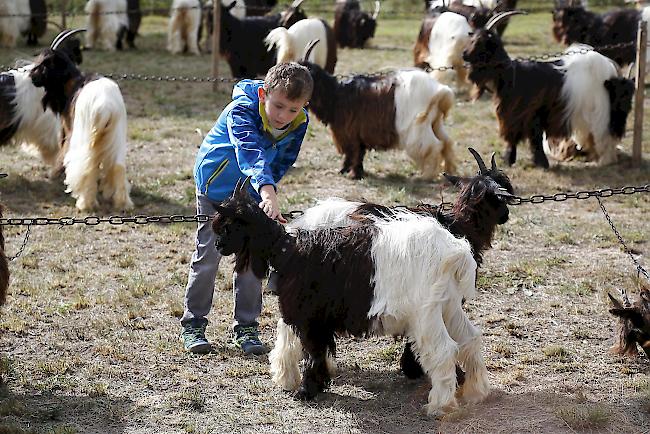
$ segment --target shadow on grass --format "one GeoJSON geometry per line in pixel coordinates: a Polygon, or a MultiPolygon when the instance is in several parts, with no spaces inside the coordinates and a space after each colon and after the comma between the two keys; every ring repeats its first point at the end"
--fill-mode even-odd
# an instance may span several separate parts
{"type": "Polygon", "coordinates": [[[100,216],[115,215],[164,215],[173,214],[194,215],[195,211],[194,206],[189,206],[178,201],[171,200],[163,196],[149,193],[134,186],[131,191],[131,196],[136,208],[125,213],[114,209],[100,197],[100,207],[96,210],[89,212],[81,212],[74,209],[75,199],[64,191],[65,187],[60,179],[44,179],[35,181],[30,180],[19,174],[11,174],[6,178],[0,180],[1,199],[13,216],[31,217],[42,214],[46,209],[49,214],[51,209],[62,209],[54,214],[63,216],[71,213],[75,215],[96,215],[100,216]]]}
{"type": "Polygon", "coordinates": [[[15,393],[6,385],[0,385],[0,432],[5,433],[74,432],[93,433],[123,433],[126,428],[125,423],[126,417],[133,412],[134,403],[129,399],[103,396],[62,396],[40,393],[36,391],[30,391],[26,393],[15,393]]]}
{"type": "Polygon", "coordinates": [[[424,406],[427,402],[430,384],[427,380],[408,380],[396,371],[381,373],[356,369],[348,369],[344,367],[334,381],[339,388],[343,385],[363,389],[364,397],[343,395],[329,391],[319,395],[312,405],[323,410],[333,409],[354,415],[356,428],[365,433],[442,432],[465,432],[484,433],[507,432],[535,432],[560,433],[581,431],[596,432],[624,432],[637,433],[646,432],[650,420],[647,414],[641,411],[629,411],[627,406],[623,407],[612,402],[589,402],[578,396],[542,391],[530,392],[519,394],[494,389],[482,403],[461,405],[453,412],[437,419],[426,415],[424,406]]]}

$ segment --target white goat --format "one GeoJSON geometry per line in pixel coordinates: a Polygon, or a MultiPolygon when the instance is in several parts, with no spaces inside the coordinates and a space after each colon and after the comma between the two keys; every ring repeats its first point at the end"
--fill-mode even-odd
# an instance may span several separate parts
{"type": "Polygon", "coordinates": [[[309,18],[298,21],[288,29],[282,27],[278,27],[272,30],[265,39],[265,43],[269,49],[277,48],[277,58],[276,63],[283,63],[301,60],[307,47],[312,40],[324,41],[324,43],[319,43],[310,51],[308,61],[316,64],[320,66],[330,73],[333,73],[336,61],[336,43],[334,39],[332,30],[324,20],[316,18],[309,18]]]}
{"type": "Polygon", "coordinates": [[[190,54],[200,55],[198,44],[198,32],[201,21],[201,10],[199,0],[174,0],[171,7],[171,14],[169,22],[167,49],[173,54],[178,54],[187,50],[190,54]]]}
{"type": "Polygon", "coordinates": [[[127,4],[127,0],[89,0],[84,9],[87,14],[86,23],[86,48],[98,48],[112,51],[116,50],[118,35],[120,29],[128,27],[127,4]]]}
{"type": "Polygon", "coordinates": [[[28,29],[30,24],[30,8],[28,0],[0,0],[0,15],[4,15],[0,19],[0,47],[11,48],[15,47],[18,38],[20,34],[28,29]],[[24,15],[22,16],[9,16],[11,15],[24,15]]]}
{"type": "Polygon", "coordinates": [[[459,14],[452,12],[443,12],[436,20],[432,27],[428,42],[428,48],[429,54],[426,58],[426,62],[433,68],[432,74],[438,81],[445,81],[450,74],[446,71],[441,71],[434,69],[445,66],[453,66],[456,78],[458,88],[468,88],[469,84],[467,80],[468,71],[464,66],[462,55],[463,51],[470,40],[470,34],[472,30],[466,18],[459,14]]]}
{"type": "Polygon", "coordinates": [[[610,132],[610,97],[603,84],[606,80],[618,77],[618,69],[612,60],[595,51],[589,51],[585,54],[579,53],[583,49],[590,49],[591,47],[578,44],[573,44],[567,48],[566,54],[562,57],[563,63],[559,68],[565,75],[562,90],[562,97],[566,102],[565,112],[572,132],[572,138],[578,144],[579,148],[597,155],[599,165],[606,165],[616,162],[616,146],[620,139],[612,136],[610,132]]]}

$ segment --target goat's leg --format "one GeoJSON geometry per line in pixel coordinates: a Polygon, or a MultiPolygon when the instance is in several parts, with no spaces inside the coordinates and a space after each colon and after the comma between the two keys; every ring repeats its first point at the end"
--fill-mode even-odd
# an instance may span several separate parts
{"type": "Polygon", "coordinates": [[[425,407],[428,415],[440,415],[452,410],[457,406],[455,395],[457,385],[456,381],[455,364],[458,352],[458,346],[449,335],[444,323],[442,313],[442,306],[437,302],[432,308],[424,309],[417,313],[418,318],[427,318],[427,321],[417,321],[409,332],[409,337],[413,344],[413,348],[424,371],[429,375],[432,386],[428,396],[428,403],[425,407]]]}
{"type": "Polygon", "coordinates": [[[535,165],[541,167],[545,168],[549,168],[549,163],[547,158],[544,152],[543,145],[543,130],[540,125],[538,121],[533,121],[533,125],[531,126],[529,139],[531,148],[531,151],[533,155],[533,161],[535,165]]]}
{"type": "MultiPolygon", "coordinates": [[[[402,355],[400,361],[400,367],[405,376],[410,379],[416,379],[421,378],[425,374],[421,366],[413,353],[412,347],[411,343],[407,341],[402,355]]],[[[462,386],[465,381],[465,373],[459,365],[456,365],[456,378],[458,386],[462,386]]]]}
{"type": "Polygon", "coordinates": [[[104,197],[107,199],[112,197],[113,207],[118,210],[131,210],[134,206],[129,194],[130,186],[126,176],[126,171],[124,166],[119,164],[115,164],[106,170],[104,182],[105,186],[104,193],[104,197]]]}
{"type": "Polygon", "coordinates": [[[352,165],[350,175],[352,179],[359,179],[364,178],[365,174],[363,166],[363,161],[365,154],[366,150],[364,145],[360,144],[353,153],[351,165],[352,165]]]}
{"type": "Polygon", "coordinates": [[[506,145],[506,150],[504,151],[503,160],[510,166],[511,166],[516,162],[517,152],[517,143],[513,141],[508,141],[506,145]]]}
{"type": "Polygon", "coordinates": [[[436,136],[442,143],[442,156],[444,163],[444,168],[445,172],[451,174],[456,173],[457,169],[456,164],[456,160],[453,148],[454,144],[444,128],[442,116],[440,116],[434,120],[433,127],[433,131],[436,136]]]}
{"type": "Polygon", "coordinates": [[[343,165],[339,172],[340,174],[344,175],[350,172],[351,166],[351,159],[349,153],[345,153],[343,165]]]}
{"type": "Polygon", "coordinates": [[[481,352],[482,346],[481,331],[471,323],[465,312],[462,308],[460,301],[448,303],[443,315],[446,327],[451,337],[456,341],[459,346],[458,361],[463,364],[466,371],[466,379],[464,383],[457,393],[458,396],[462,396],[463,400],[470,402],[480,402],[489,394],[489,385],[487,371],[481,352]]]}
{"type": "Polygon", "coordinates": [[[295,395],[297,399],[308,400],[314,399],[317,394],[321,392],[329,385],[331,378],[328,371],[327,364],[327,341],[333,338],[333,333],[329,333],[332,337],[323,339],[326,333],[319,331],[319,333],[308,333],[305,335],[301,335],[301,341],[307,356],[301,385],[295,395]]]}
{"type": "Polygon", "coordinates": [[[294,330],[281,319],[279,319],[277,325],[277,329],[275,346],[269,356],[272,381],[281,387],[285,390],[293,391],[298,389],[301,380],[300,376],[299,363],[303,356],[302,345],[294,330]]]}

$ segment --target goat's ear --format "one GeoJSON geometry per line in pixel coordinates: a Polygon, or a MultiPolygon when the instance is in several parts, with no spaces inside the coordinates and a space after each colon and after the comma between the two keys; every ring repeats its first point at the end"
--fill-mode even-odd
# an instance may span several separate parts
{"type": "Polygon", "coordinates": [[[608,311],[615,316],[619,317],[623,319],[626,319],[631,321],[634,327],[641,328],[645,326],[641,313],[635,308],[621,308],[623,309],[616,308],[612,308],[608,311]]]}
{"type": "Polygon", "coordinates": [[[608,292],[607,294],[614,307],[613,309],[624,309],[624,307],[621,302],[620,302],[613,296],[608,292]]]}

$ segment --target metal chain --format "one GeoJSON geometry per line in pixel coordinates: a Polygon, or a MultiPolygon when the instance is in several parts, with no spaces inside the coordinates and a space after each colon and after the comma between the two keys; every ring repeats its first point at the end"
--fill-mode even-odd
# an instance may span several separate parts
{"type": "Polygon", "coordinates": [[[650,192],[650,184],[646,184],[642,186],[629,186],[618,188],[607,188],[598,190],[586,191],[581,191],[574,193],[558,193],[551,195],[545,195],[539,194],[524,198],[517,196],[510,198],[508,203],[511,205],[520,205],[528,203],[534,204],[538,204],[549,201],[562,202],[571,199],[587,199],[591,197],[610,197],[614,195],[624,194],[626,195],[644,192],[650,192]]]}
{"type": "MultiPolygon", "coordinates": [[[[650,276],[648,273],[640,264],[636,259],[628,247],[617,229],[614,224],[610,216],[604,206],[599,196],[595,196],[603,213],[606,219],[621,245],[623,246],[625,252],[632,260],[636,266],[638,274],[643,274],[650,282],[650,276]]],[[[627,295],[624,296],[627,298],[627,295]]]]}
{"type": "Polygon", "coordinates": [[[22,254],[26,246],[29,239],[31,229],[31,225],[28,225],[27,228],[26,233],[20,248],[19,249],[17,253],[13,256],[8,258],[9,261],[13,261],[20,257],[22,254]]]}

